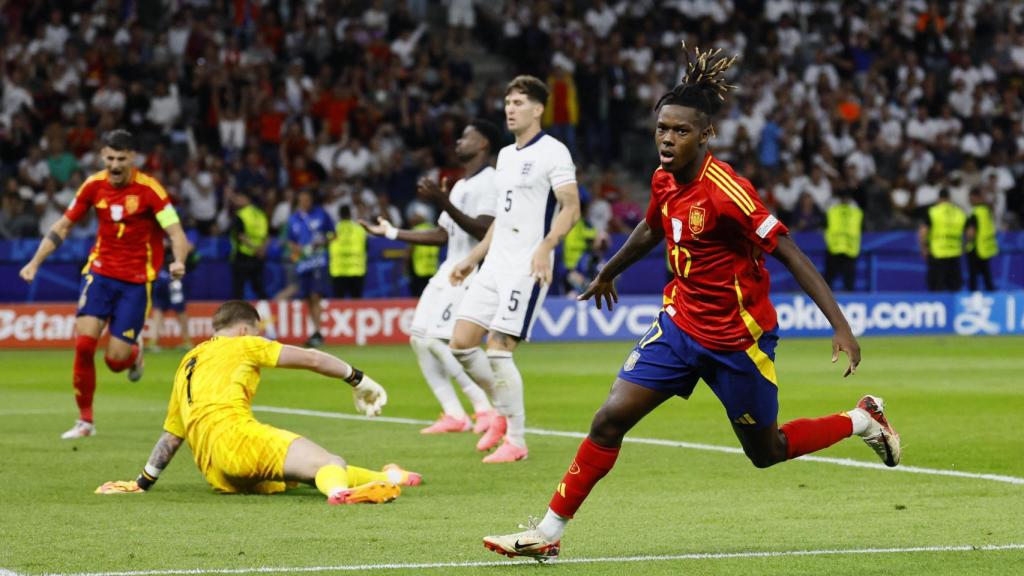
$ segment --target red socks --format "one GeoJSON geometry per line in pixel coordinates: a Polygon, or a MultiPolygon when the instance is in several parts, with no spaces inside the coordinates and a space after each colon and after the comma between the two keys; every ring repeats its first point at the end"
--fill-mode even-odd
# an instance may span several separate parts
{"type": "Polygon", "coordinates": [[[591,441],[589,437],[584,439],[571,466],[563,478],[551,500],[548,507],[563,518],[572,518],[599,480],[605,476],[614,465],[620,449],[603,447],[591,441]]]}
{"type": "Polygon", "coordinates": [[[788,422],[781,426],[780,431],[787,437],[787,459],[792,459],[802,455],[815,452],[830,446],[851,435],[853,428],[851,419],[845,412],[814,419],[799,419],[788,422]]]}
{"type": "Polygon", "coordinates": [[[97,345],[97,339],[89,336],[78,335],[76,339],[73,374],[73,385],[76,395],[76,402],[80,411],[80,419],[87,422],[93,422],[93,413],[92,406],[96,383],[96,376],[94,358],[97,345]]]}
{"type": "Polygon", "coordinates": [[[108,356],[105,356],[105,361],[110,370],[116,373],[130,368],[135,361],[139,353],[138,344],[133,344],[131,348],[131,354],[126,360],[116,360],[112,359],[108,356]]]}

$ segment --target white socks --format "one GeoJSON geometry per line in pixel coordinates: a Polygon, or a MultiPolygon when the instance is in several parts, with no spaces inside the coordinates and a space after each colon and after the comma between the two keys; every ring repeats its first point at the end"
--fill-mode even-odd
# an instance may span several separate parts
{"type": "Polygon", "coordinates": [[[868,413],[860,408],[856,408],[846,413],[851,418],[852,424],[852,435],[859,435],[865,432],[868,428],[872,419],[868,413]]]}
{"type": "Polygon", "coordinates": [[[551,542],[559,541],[560,540],[570,519],[562,517],[549,508],[544,517],[537,527],[538,530],[544,538],[551,542]]]}
{"type": "Polygon", "coordinates": [[[452,348],[451,352],[458,361],[470,378],[489,395],[493,401],[493,391],[495,384],[495,377],[485,352],[479,347],[474,347],[467,349],[456,349],[452,348]]]}
{"type": "Polygon", "coordinates": [[[449,375],[441,361],[436,357],[430,349],[430,339],[414,335],[410,339],[410,344],[416,355],[419,365],[424,377],[440,404],[445,414],[464,420],[467,416],[449,379],[449,375]]]}
{"type": "Polygon", "coordinates": [[[462,365],[454,356],[446,341],[434,337],[427,340],[430,351],[441,362],[448,374],[452,376],[459,385],[465,395],[470,401],[476,413],[484,412],[491,409],[491,405],[484,390],[468,375],[462,365]]]}
{"type": "Polygon", "coordinates": [[[495,376],[495,385],[491,395],[495,407],[500,414],[506,417],[507,423],[507,429],[506,434],[509,441],[519,447],[525,447],[525,413],[523,383],[521,376],[514,362],[512,352],[500,350],[488,350],[486,354],[490,361],[491,367],[495,376]]]}

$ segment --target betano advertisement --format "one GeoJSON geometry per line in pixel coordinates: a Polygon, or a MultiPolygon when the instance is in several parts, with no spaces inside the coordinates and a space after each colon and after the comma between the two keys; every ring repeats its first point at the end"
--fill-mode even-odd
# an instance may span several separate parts
{"type": "MultiPolygon", "coordinates": [[[[944,294],[895,293],[836,296],[856,335],[938,334],[991,335],[1024,333],[1024,291],[1011,292],[944,294]]],[[[660,297],[622,297],[613,311],[597,310],[592,303],[553,297],[544,302],[533,331],[533,341],[612,340],[635,340],[646,332],[660,308],[660,297]]],[[[363,345],[407,342],[415,304],[412,299],[326,301],[322,316],[322,332],[328,344],[363,345]]],[[[0,304],[0,348],[73,347],[75,306],[71,303],[53,304],[0,304]]],[[[811,300],[803,294],[782,294],[773,298],[778,315],[780,334],[785,337],[829,336],[831,332],[827,321],[811,300]]],[[[311,327],[302,302],[260,302],[256,305],[267,324],[267,334],[284,342],[300,343],[310,335],[311,327]]],[[[190,329],[196,342],[207,338],[213,333],[211,318],[217,303],[189,303],[188,308],[190,329]]],[[[166,319],[161,345],[172,346],[181,341],[177,323],[172,316],[166,319]]],[[[146,335],[153,327],[147,324],[146,335]]]]}

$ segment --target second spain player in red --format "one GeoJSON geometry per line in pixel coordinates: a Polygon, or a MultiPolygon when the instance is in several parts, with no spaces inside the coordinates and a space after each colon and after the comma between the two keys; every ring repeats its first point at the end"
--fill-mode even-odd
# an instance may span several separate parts
{"type": "Polygon", "coordinates": [[[169,196],[157,180],[137,170],[131,134],[123,130],[114,130],[104,136],[101,154],[105,169],[89,177],[82,185],[64,215],[51,227],[31,260],[19,273],[23,280],[32,282],[44,260],[60,246],[74,224],[83,220],[93,208],[99,224],[96,240],[83,271],[78,303],[73,385],[80,414],[74,426],[61,436],[67,440],[96,434],[93,419],[93,398],[96,385],[94,358],[98,340],[106,327],[111,335],[104,360],[113,372],[129,371],[129,379],[135,381],[142,377],[142,350],[138,344],[149,309],[151,285],[164,260],[163,234],[170,236],[174,260],[168,267],[173,278],[180,278],[185,274],[184,262],[189,250],[189,245],[169,196]]]}

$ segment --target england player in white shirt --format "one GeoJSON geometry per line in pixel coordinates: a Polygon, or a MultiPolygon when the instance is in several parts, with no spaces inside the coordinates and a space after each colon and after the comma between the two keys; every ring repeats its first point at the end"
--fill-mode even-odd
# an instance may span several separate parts
{"type": "MultiPolygon", "coordinates": [[[[360,220],[369,233],[416,244],[447,246],[447,257],[432,277],[419,299],[412,322],[410,343],[425,379],[441,405],[443,412],[438,420],[420,431],[425,434],[472,431],[484,434],[497,416],[484,392],[466,373],[449,348],[457,312],[468,285],[454,286],[449,280],[450,271],[465,258],[487,232],[493,220],[497,203],[497,193],[491,159],[501,142],[501,132],[495,125],[485,120],[473,120],[465,128],[455,147],[455,152],[465,172],[465,177],[456,182],[449,194],[446,180],[439,188],[436,182],[426,179],[420,181],[417,188],[420,196],[435,202],[443,211],[438,221],[438,227],[428,230],[408,230],[396,228],[382,217],[375,226],[360,220]],[[451,383],[453,377],[474,407],[475,427],[464,409],[451,383]]],[[[485,384],[493,382],[493,376],[487,371],[485,384]]]]}
{"type": "Polygon", "coordinates": [[[541,120],[549,90],[541,80],[531,76],[519,76],[507,85],[505,100],[506,123],[517,142],[502,149],[498,156],[495,179],[499,192],[495,219],[483,240],[451,272],[452,284],[463,284],[480,265],[460,306],[450,345],[455,356],[474,380],[488,393],[499,415],[477,444],[478,450],[489,450],[505,438],[496,451],[483,459],[485,463],[513,462],[527,458],[528,452],[525,439],[525,414],[522,378],[513,360],[513,353],[520,341],[527,340],[552,278],[553,252],[581,215],[574,165],[568,149],[560,142],[541,131],[541,120]],[[488,337],[486,354],[478,347],[485,333],[488,337]],[[486,374],[493,371],[493,385],[488,384],[486,374]]]}

